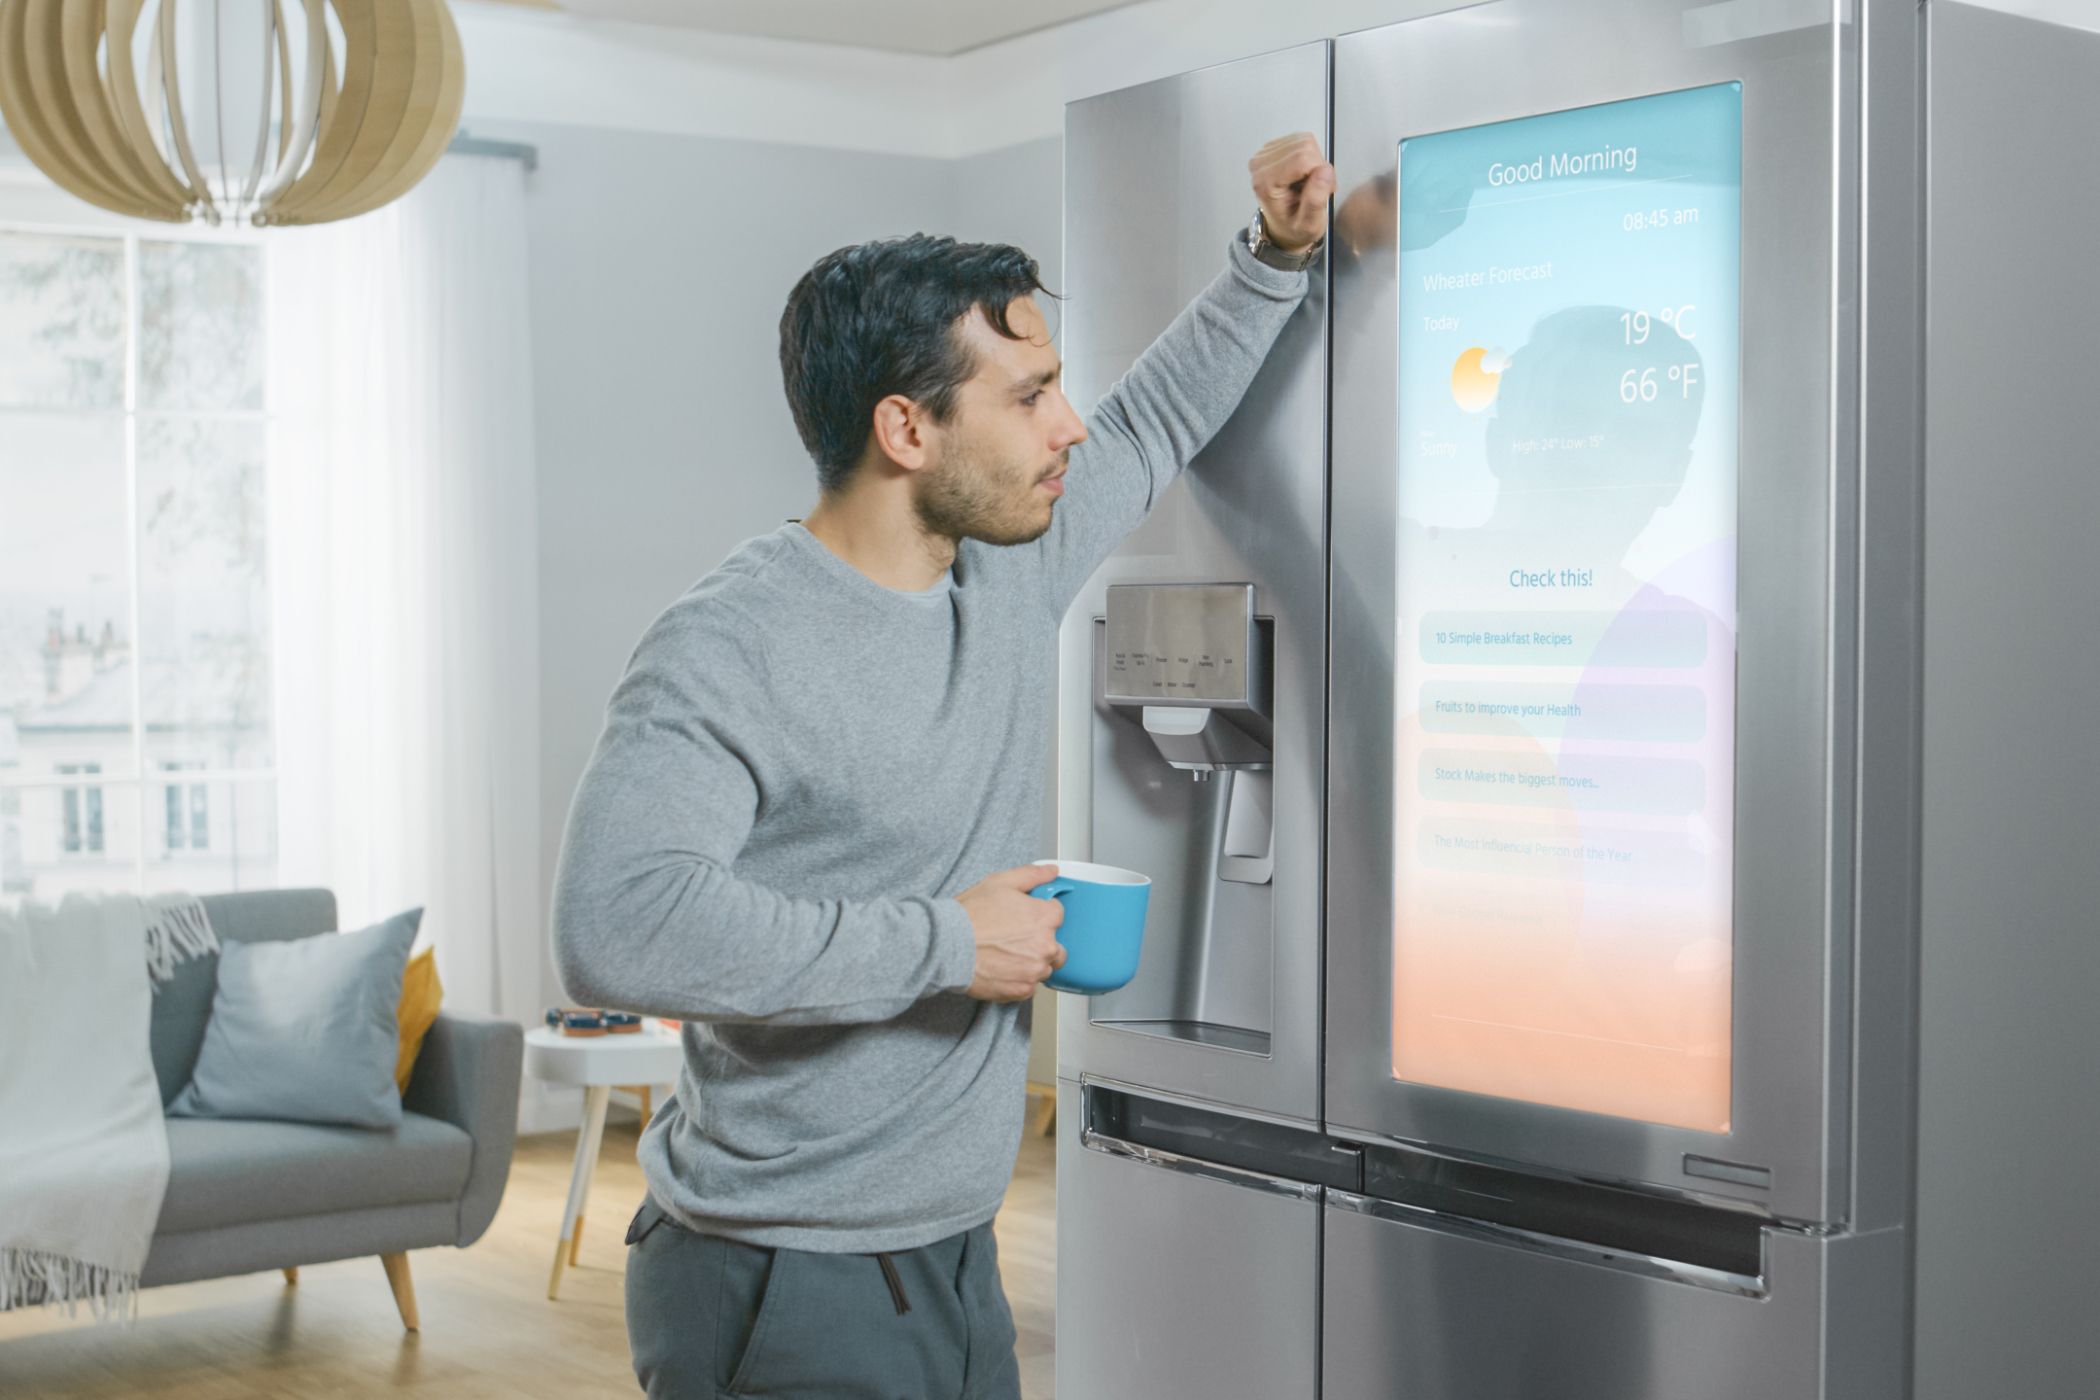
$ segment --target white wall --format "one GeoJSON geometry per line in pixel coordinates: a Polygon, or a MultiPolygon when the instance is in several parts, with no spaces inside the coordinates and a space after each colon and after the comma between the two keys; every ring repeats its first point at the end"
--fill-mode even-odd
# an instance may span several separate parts
{"type": "Polygon", "coordinates": [[[586,20],[559,13],[469,3],[455,3],[469,74],[464,122],[478,133],[485,123],[530,123],[719,138],[934,157],[949,155],[948,65],[952,60],[713,34],[687,29],[586,20]]]}
{"type": "Polygon", "coordinates": [[[946,164],[953,197],[950,233],[967,240],[1012,243],[1036,256],[1053,291],[1061,290],[1061,256],[1063,177],[1061,136],[1050,136],[1002,149],[953,160],[946,164]]]}

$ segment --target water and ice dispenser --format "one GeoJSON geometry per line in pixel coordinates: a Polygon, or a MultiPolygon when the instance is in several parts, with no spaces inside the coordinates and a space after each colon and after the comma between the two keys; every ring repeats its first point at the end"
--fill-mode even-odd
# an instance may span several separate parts
{"type": "Polygon", "coordinates": [[[1105,588],[1105,614],[1095,621],[1096,761],[1117,771],[1097,774],[1095,792],[1120,791],[1127,800],[1096,805],[1094,848],[1140,864],[1156,882],[1144,959],[1132,984],[1098,999],[1094,1021],[1217,1047],[1266,1052],[1270,1032],[1275,858],[1274,619],[1257,615],[1254,583],[1123,583],[1105,588]]]}
{"type": "Polygon", "coordinates": [[[1218,818],[1206,844],[1215,847],[1217,879],[1253,885],[1267,885],[1274,875],[1271,691],[1269,677],[1274,622],[1255,616],[1255,588],[1249,584],[1111,585],[1097,666],[1100,703],[1138,723],[1166,763],[1200,783],[1218,774],[1221,785],[1212,806],[1218,818]]]}

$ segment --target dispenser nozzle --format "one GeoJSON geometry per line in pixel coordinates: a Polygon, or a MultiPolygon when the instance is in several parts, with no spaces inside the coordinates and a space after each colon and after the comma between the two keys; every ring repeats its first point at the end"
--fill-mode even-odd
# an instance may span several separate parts
{"type": "Polygon", "coordinates": [[[1268,746],[1235,721],[1234,712],[1203,707],[1143,706],[1141,723],[1163,758],[1174,767],[1195,773],[1200,779],[1206,772],[1245,768],[1265,768],[1272,762],[1268,746]]]}

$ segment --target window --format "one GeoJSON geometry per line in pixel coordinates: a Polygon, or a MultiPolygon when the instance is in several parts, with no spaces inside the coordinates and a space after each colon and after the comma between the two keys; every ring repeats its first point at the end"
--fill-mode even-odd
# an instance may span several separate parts
{"type": "MultiPolygon", "coordinates": [[[[102,853],[104,849],[102,791],[99,786],[67,787],[62,788],[64,819],[64,850],[69,854],[102,853]]],[[[101,767],[96,764],[59,766],[60,775],[86,775],[99,773],[101,767]]]]}
{"type": "Polygon", "coordinates": [[[54,899],[74,889],[217,890],[271,885],[276,877],[275,765],[265,451],[264,248],[251,232],[151,236],[11,225],[0,203],[0,895],[54,899]]]}
{"type": "Polygon", "coordinates": [[[21,792],[16,789],[0,787],[0,898],[20,895],[27,890],[27,877],[23,870],[21,807],[21,792]]]}
{"type": "MultiPolygon", "coordinates": [[[[185,851],[204,853],[210,850],[209,789],[204,783],[168,783],[164,789],[164,815],[165,849],[171,853],[185,851]]],[[[201,768],[201,764],[168,763],[163,766],[170,772],[201,768]]]]}

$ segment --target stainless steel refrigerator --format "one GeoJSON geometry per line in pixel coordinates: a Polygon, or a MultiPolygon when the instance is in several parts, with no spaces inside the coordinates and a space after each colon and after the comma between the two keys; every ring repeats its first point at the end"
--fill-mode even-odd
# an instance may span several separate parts
{"type": "Polygon", "coordinates": [[[1076,603],[1061,636],[1060,854],[1145,870],[1156,883],[1140,973],[1118,993],[1062,1000],[1060,1027],[1058,1370],[1060,1396],[1622,1400],[2088,1396],[2099,1383],[2089,1175],[2100,1167],[2086,1001],[2100,984],[2100,865],[2079,852],[2100,773],[2071,696],[2100,694],[2100,594],[2086,561],[2100,516],[2092,342],[2100,36],[1964,5],[1903,0],[1498,0],[1073,103],[1066,127],[1067,387],[1088,406],[1220,265],[1225,234],[1249,215],[1244,155],[1281,131],[1320,132],[1342,177],[1326,265],[1238,414],[1076,603]],[[1191,693],[1173,668],[1232,658],[1240,683],[1191,693]]]}

